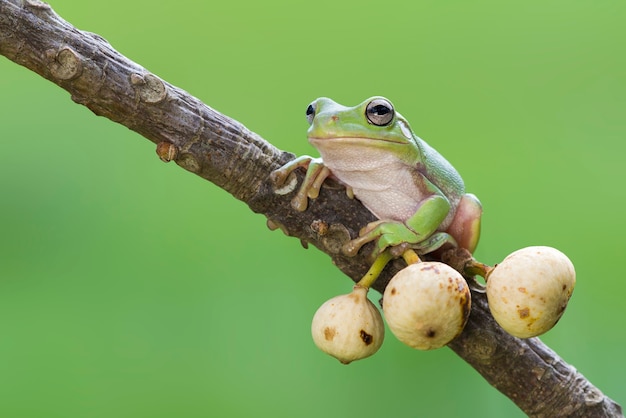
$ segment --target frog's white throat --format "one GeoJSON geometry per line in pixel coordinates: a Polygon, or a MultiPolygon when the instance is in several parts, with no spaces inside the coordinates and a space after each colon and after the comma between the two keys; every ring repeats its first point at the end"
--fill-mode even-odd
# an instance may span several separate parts
{"type": "Polygon", "coordinates": [[[415,166],[408,170],[407,163],[401,160],[396,154],[381,146],[380,143],[368,145],[368,140],[361,138],[348,138],[326,139],[309,138],[310,143],[318,149],[325,164],[340,181],[353,189],[354,194],[377,218],[405,221],[413,215],[420,203],[424,198],[424,190],[417,185],[414,176],[415,166]]]}
{"type": "MultiPolygon", "coordinates": [[[[380,140],[375,140],[356,137],[320,138],[309,137],[309,142],[319,151],[322,158],[325,163],[333,172],[338,171],[356,171],[361,172],[365,171],[376,170],[382,167],[400,163],[400,166],[405,166],[389,148],[393,146],[392,143],[380,140]],[[389,143],[389,147],[384,145],[389,143]]],[[[396,143],[395,146],[402,147],[403,145],[396,143]]]]}

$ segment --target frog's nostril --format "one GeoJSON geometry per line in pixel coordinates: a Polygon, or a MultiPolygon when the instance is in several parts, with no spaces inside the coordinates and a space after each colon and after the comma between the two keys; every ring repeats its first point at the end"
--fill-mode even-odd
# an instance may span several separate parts
{"type": "Polygon", "coordinates": [[[339,117],[335,115],[334,114],[331,118],[333,122],[337,122],[339,119],[339,117]]]}

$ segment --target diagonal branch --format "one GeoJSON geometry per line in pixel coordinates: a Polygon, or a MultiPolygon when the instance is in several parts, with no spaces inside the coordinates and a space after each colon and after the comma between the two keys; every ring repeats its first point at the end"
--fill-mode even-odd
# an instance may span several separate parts
{"type": "MultiPolygon", "coordinates": [[[[157,153],[165,161],[173,160],[181,167],[216,184],[247,204],[255,212],[264,214],[273,225],[330,255],[336,266],[355,281],[367,270],[368,263],[364,255],[351,258],[343,256],[339,249],[343,241],[357,235],[359,228],[375,217],[357,201],[348,199],[342,187],[324,187],[320,196],[306,212],[295,212],[289,204],[295,186],[301,179],[302,173],[277,193],[268,179],[271,172],[293,158],[292,154],[280,151],[238,122],[212,109],[184,91],[162,80],[117,52],[100,36],[77,29],[54,13],[48,5],[37,0],[0,0],[0,54],[49,80],[70,92],[72,100],[89,108],[97,115],[106,117],[137,132],[157,145],[157,153]]],[[[529,415],[540,417],[575,416],[613,417],[622,416],[621,407],[604,395],[571,366],[536,338],[521,340],[508,335],[495,322],[489,313],[485,295],[477,288],[472,291],[472,312],[464,332],[448,346],[470,364],[492,385],[512,400],[529,415]]],[[[402,264],[398,261],[387,268],[374,287],[380,292],[402,264]]]]}

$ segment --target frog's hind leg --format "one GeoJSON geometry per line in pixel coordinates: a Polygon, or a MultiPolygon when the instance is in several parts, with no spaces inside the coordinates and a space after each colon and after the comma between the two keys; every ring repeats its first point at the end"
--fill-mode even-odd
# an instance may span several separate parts
{"type": "Polygon", "coordinates": [[[482,206],[477,198],[472,194],[465,194],[461,199],[452,222],[446,231],[455,239],[460,247],[464,248],[473,253],[477,246],[480,235],[480,226],[482,211],[482,206]]]}
{"type": "Polygon", "coordinates": [[[443,248],[454,247],[458,247],[456,240],[449,234],[445,232],[436,232],[427,239],[415,244],[409,246],[413,249],[420,255],[428,254],[443,248]]]}

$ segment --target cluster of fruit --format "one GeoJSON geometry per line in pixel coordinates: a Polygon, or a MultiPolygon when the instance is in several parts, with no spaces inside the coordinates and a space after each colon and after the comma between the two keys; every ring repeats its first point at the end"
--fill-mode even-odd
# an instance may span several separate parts
{"type": "MultiPolygon", "coordinates": [[[[511,335],[522,338],[534,337],[552,329],[563,313],[575,286],[575,270],[570,260],[561,252],[551,247],[535,246],[515,251],[494,267],[485,270],[486,292],[490,311],[500,326],[511,335]]],[[[428,350],[443,347],[461,333],[469,317],[471,305],[471,294],[466,281],[461,274],[448,265],[438,262],[419,262],[409,265],[394,276],[388,284],[383,296],[382,309],[390,330],[402,342],[416,349],[428,350]]],[[[384,337],[384,326],[381,314],[374,304],[367,298],[368,287],[357,283],[351,293],[335,297],[324,303],[315,313],[312,324],[312,335],[316,345],[322,350],[346,364],[372,355],[381,347],[384,337]]]]}

